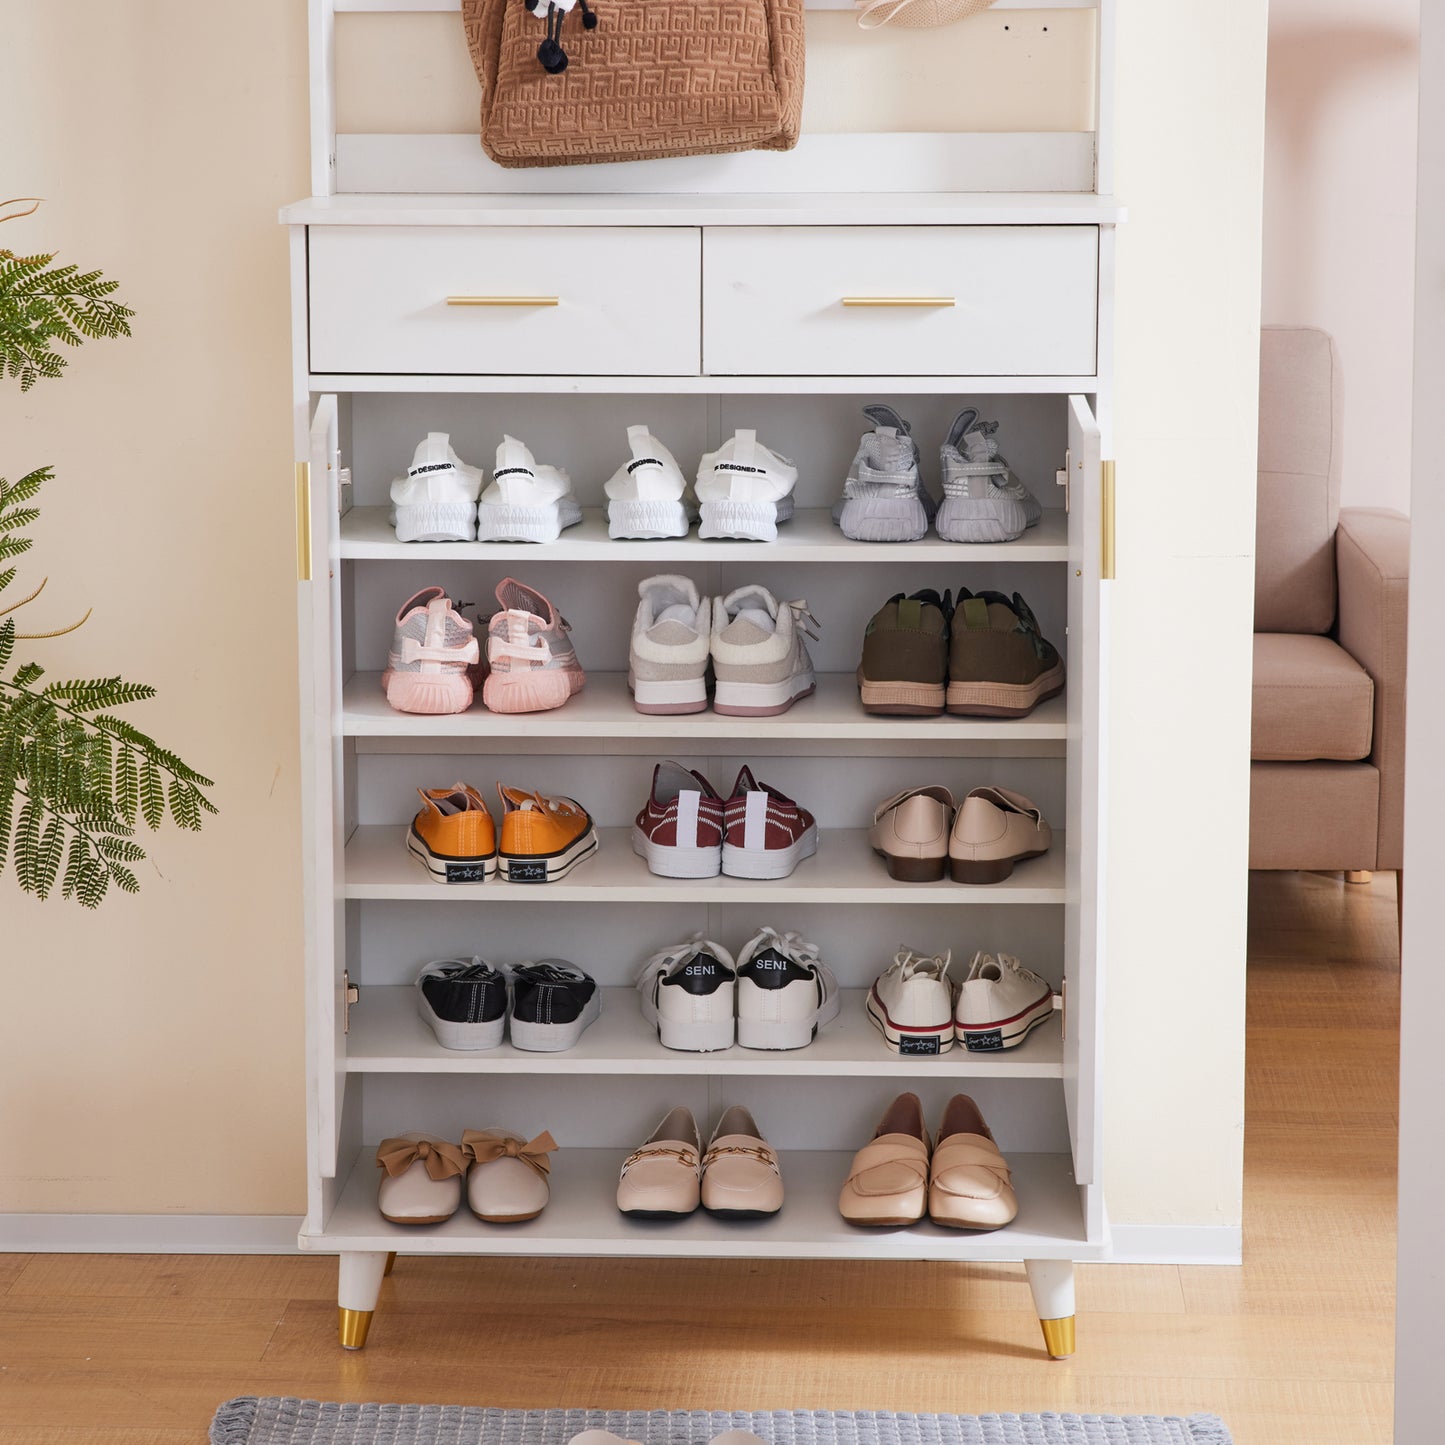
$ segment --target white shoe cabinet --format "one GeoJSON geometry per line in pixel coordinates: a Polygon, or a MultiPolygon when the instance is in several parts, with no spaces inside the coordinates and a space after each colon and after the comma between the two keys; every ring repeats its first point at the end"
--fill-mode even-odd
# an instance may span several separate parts
{"type": "MultiPolygon", "coordinates": [[[[301,1247],[340,1255],[340,1342],[363,1345],[392,1258],[400,1253],[1024,1261],[1051,1356],[1073,1352],[1073,1262],[1108,1257],[1100,1162],[1098,1062],[1102,918],[1101,740],[1106,718],[1101,650],[1112,522],[1100,431],[1107,428],[1114,203],[1093,193],[860,196],[779,193],[334,195],[336,136],[327,136],[314,199],[287,208],[293,270],[309,1082],[308,1207],[301,1247]],[[624,679],[638,581],[661,572],[686,574],[713,595],[756,580],[820,618],[817,694],[778,718],[646,717],[632,710],[624,679]],[[891,594],[924,588],[1021,591],[1067,659],[1067,691],[1022,720],[868,717],[852,680],[867,619],[891,594]],[[397,605],[427,583],[490,611],[496,584],[510,574],[542,590],[569,620],[588,684],[565,708],[535,715],[405,716],[389,709],[378,687],[397,605]],[[999,421],[1002,450],[1046,508],[1043,523],[1010,545],[866,544],[845,540],[828,519],[872,401],[890,403],[911,421],[935,493],[938,443],[963,404],[999,421]],[[665,1051],[642,1019],[631,979],[648,954],[700,931],[734,951],[764,923],[813,938],[845,988],[841,1018],[802,1051],[689,1054],[665,1051]],[[976,1097],[1012,1167],[1021,1212],[1007,1229],[977,1235],[930,1226],[864,1232],[841,1221],[836,1200],[850,1162],[892,1097],[917,1090],[932,1126],[955,1091],[976,1097]],[[741,425],[798,463],[797,514],[772,543],[608,540],[601,491],[635,422],[646,422],[687,468],[741,425]],[[657,879],[631,851],[629,829],[658,759],[699,767],[725,794],[743,761],[815,812],[819,852],[783,881],[657,879]],[[489,470],[504,430],[571,472],[586,518],[554,545],[398,544],[386,520],[387,488],[426,431],[447,431],[462,458],[489,470]],[[908,1059],[889,1053],[863,1011],[864,990],[900,946],[953,954],[958,976],[976,949],[1015,953],[1063,992],[1064,1007],[1017,1050],[908,1059]],[[601,852],[558,885],[437,885],[407,856],[403,836],[420,788],[463,780],[494,801],[497,780],[577,796],[599,821],[601,852]],[[787,1204],[771,1221],[636,1222],[617,1214],[614,1195],[620,1162],[672,1105],[689,1104],[706,1132],[728,1103],[747,1104],[781,1155],[787,1204]],[[377,1214],[375,1144],[413,1128],[450,1136],[496,1124],[557,1137],[551,1204],[535,1222],[489,1227],[464,1210],[441,1226],[395,1227],[377,1214]],[[602,1017],[568,1053],[443,1051],[416,1014],[412,979],[427,959],[478,954],[498,964],[558,955],[585,967],[604,987],[602,1017]],[[865,842],[873,806],[898,788],[940,781],[961,795],[985,782],[1022,789],[1055,825],[1054,849],[994,886],[894,883],[865,842]]],[[[332,7],[312,5],[324,78],[332,7]]]]}

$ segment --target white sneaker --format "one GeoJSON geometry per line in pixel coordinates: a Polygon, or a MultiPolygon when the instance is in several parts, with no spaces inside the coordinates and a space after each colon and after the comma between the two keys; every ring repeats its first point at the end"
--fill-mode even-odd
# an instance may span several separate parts
{"type": "Polygon", "coordinates": [[[816,946],[794,932],[780,934],[766,926],[739,952],[737,964],[737,1042],[745,1048],[779,1050],[802,1048],[811,1042],[820,1028],[837,1017],[842,1003],[835,975],[820,959],[816,946]]]}
{"type": "Polygon", "coordinates": [[[686,536],[691,523],[684,497],[686,483],[682,471],[670,451],[644,425],[632,425],[626,429],[631,456],[605,485],[610,538],[656,539],[686,536]]]}
{"type": "Polygon", "coordinates": [[[399,542],[424,541],[473,540],[476,536],[477,499],[482,485],[482,470],[463,464],[449,444],[449,434],[432,432],[417,446],[407,475],[390,483],[391,519],[399,542]]]}
{"type": "Polygon", "coordinates": [[[704,454],[699,464],[696,487],[701,519],[699,538],[730,538],[767,541],[776,540],[776,524],[787,520],[793,515],[793,491],[799,475],[792,462],[757,442],[755,430],[739,430],[715,452],[704,454]]]}
{"type": "Polygon", "coordinates": [[[714,711],[727,716],[760,717],[780,714],[815,690],[815,673],[804,637],[817,637],[808,624],[817,625],[803,600],[781,604],[767,588],[750,583],[713,602],[710,649],[715,673],[714,711]]]}
{"type": "Polygon", "coordinates": [[[643,580],[638,587],[640,601],[633,623],[629,653],[629,684],[638,713],[668,715],[700,712],[707,708],[707,675],[711,644],[712,604],[689,578],[676,575],[661,575],[643,580]]]}
{"type": "Polygon", "coordinates": [[[911,425],[886,404],[865,406],[864,414],[875,423],[874,429],[862,436],[847,477],[842,498],[833,508],[833,518],[850,539],[871,542],[897,542],[918,540],[926,536],[933,509],[933,501],[922,485],[919,468],[919,450],[911,435],[911,425]]]}
{"type": "Polygon", "coordinates": [[[1054,994],[1051,986],[1040,975],[1022,966],[1017,958],[1001,953],[996,956],[978,951],[974,957],[968,975],[960,986],[955,1012],[956,1036],[969,1051],[991,1052],[1014,1047],[1023,1042],[1031,1030],[1045,1022],[1054,1011],[1054,994]]]}
{"type": "Polygon", "coordinates": [[[566,471],[536,462],[526,444],[508,435],[498,447],[493,478],[481,496],[478,508],[477,536],[480,541],[556,542],[562,530],[582,521],[582,513],[566,471]]]}
{"type": "Polygon", "coordinates": [[[736,978],[732,956],[723,946],[700,937],[656,954],[643,965],[637,979],[644,1019],[656,1026],[663,1047],[683,1051],[706,1052],[730,1048],[735,1040],[735,1008],[736,978]]]}
{"type": "Polygon", "coordinates": [[[980,422],[975,408],[965,408],[956,418],[940,451],[944,497],[936,518],[937,534],[945,540],[966,543],[1013,541],[1041,520],[1042,507],[1010,469],[995,440],[998,422],[980,422]]]}
{"type": "Polygon", "coordinates": [[[950,1050],[954,1044],[953,993],[947,973],[952,953],[936,956],[918,955],[905,948],[896,953],[893,964],[873,983],[866,1000],[867,1013],[883,1034],[888,1048],[903,1055],[936,1055],[950,1050]]]}

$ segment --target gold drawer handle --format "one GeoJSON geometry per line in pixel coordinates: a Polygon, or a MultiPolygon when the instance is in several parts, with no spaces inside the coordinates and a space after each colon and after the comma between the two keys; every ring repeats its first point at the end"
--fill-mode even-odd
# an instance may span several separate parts
{"type": "Polygon", "coordinates": [[[480,296],[456,295],[446,297],[446,305],[451,306],[513,307],[554,307],[560,305],[560,298],[556,296],[480,296]]]}
{"type": "Polygon", "coordinates": [[[873,296],[869,297],[855,296],[842,297],[842,305],[846,307],[890,308],[944,308],[956,306],[955,298],[951,296],[873,296]]]}

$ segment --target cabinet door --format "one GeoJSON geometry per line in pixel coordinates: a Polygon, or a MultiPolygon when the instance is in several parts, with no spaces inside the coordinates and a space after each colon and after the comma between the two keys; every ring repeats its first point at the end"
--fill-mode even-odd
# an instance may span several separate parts
{"type": "Polygon", "coordinates": [[[1100,429],[1086,397],[1069,397],[1068,444],[1069,548],[1067,666],[1067,716],[1070,764],[1068,769],[1065,934],[1065,1007],[1064,1080],[1078,1182],[1097,1183],[1099,1082],[1096,1060],[1100,1030],[1102,943],[1104,919],[1104,826],[1106,697],[1103,682],[1106,664],[1107,587],[1102,580],[1101,551],[1103,537],[1100,429]]]}
{"type": "Polygon", "coordinates": [[[340,807],[342,758],[339,719],[341,689],[339,631],[339,518],[336,503],[339,466],[339,422],[336,396],[319,397],[311,419],[308,450],[309,486],[298,489],[298,588],[299,690],[301,726],[303,913],[308,1053],[309,1134],[313,1159],[322,1177],[335,1174],[340,1102],[345,1081],[344,986],[345,922],[340,873],[344,852],[344,821],[340,807]]]}

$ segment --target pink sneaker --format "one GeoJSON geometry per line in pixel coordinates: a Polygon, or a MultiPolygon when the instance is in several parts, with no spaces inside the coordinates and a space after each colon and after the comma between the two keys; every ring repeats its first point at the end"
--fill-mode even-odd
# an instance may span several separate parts
{"type": "Polygon", "coordinates": [[[389,705],[400,712],[420,714],[451,714],[467,710],[473,702],[475,684],[480,667],[480,649],[470,621],[462,616],[440,586],[424,588],[404,603],[397,615],[393,642],[381,683],[389,705]]]}
{"type": "Polygon", "coordinates": [[[484,706],[499,713],[521,713],[558,708],[583,687],[585,678],[568,635],[570,628],[546,597],[514,579],[506,578],[496,587],[496,596],[503,610],[493,615],[488,624],[487,652],[490,670],[483,692],[484,706]]]}

